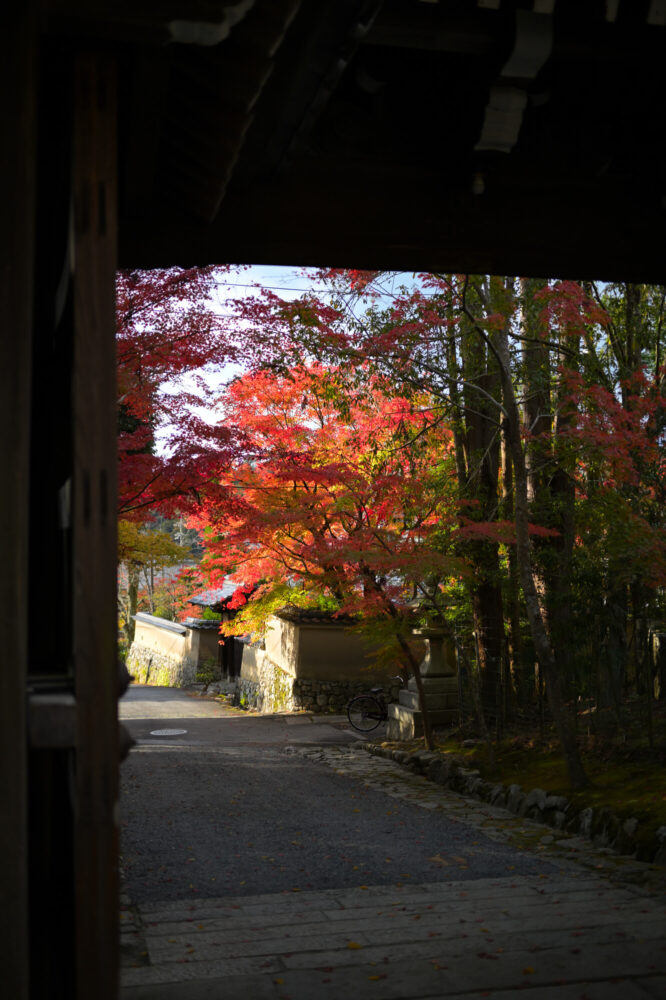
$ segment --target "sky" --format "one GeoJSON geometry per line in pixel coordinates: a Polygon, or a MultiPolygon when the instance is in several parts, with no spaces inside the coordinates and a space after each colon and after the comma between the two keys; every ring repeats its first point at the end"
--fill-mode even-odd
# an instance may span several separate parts
{"type": "Polygon", "coordinates": [[[220,304],[224,305],[225,294],[228,290],[229,297],[236,298],[252,294],[256,291],[255,285],[272,289],[287,298],[296,298],[305,292],[317,287],[312,278],[305,275],[304,268],[272,265],[252,265],[236,275],[231,274],[222,276],[218,284],[220,292],[220,304]]]}
{"type": "MultiPolygon", "coordinates": [[[[307,277],[301,267],[266,265],[250,265],[235,273],[221,274],[218,283],[216,300],[211,307],[221,315],[231,315],[227,300],[240,298],[256,294],[259,287],[269,288],[286,299],[296,299],[304,293],[317,288],[317,284],[311,277],[307,277]]],[[[207,379],[210,386],[223,385],[225,381],[242,371],[241,367],[229,365],[221,376],[219,372],[207,379]]],[[[155,441],[158,454],[163,454],[168,450],[165,443],[170,431],[169,426],[157,430],[155,441]]],[[[163,386],[163,391],[176,393],[188,388],[193,388],[193,384],[185,377],[178,382],[163,386]]],[[[215,410],[196,408],[194,412],[203,419],[212,423],[217,419],[215,410]]]]}

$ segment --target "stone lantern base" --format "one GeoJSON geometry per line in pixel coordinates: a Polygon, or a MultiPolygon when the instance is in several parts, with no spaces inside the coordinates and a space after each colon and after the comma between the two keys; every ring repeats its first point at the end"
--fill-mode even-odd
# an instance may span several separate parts
{"type": "MultiPolygon", "coordinates": [[[[458,723],[458,685],[455,656],[452,644],[444,639],[444,633],[436,629],[420,629],[413,633],[426,642],[426,655],[420,666],[420,670],[431,726],[440,728],[453,727],[458,723]]],[[[423,715],[420,709],[416,680],[412,677],[406,690],[400,691],[399,702],[388,706],[387,739],[405,741],[423,735],[423,715]]]]}

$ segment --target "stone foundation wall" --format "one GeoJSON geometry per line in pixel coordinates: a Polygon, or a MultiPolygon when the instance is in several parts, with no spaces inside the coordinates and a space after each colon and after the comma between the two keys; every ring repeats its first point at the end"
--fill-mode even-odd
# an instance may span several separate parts
{"type": "MultiPolygon", "coordinates": [[[[294,682],[294,697],[295,707],[302,710],[308,710],[316,713],[320,712],[338,714],[343,713],[349,700],[358,694],[365,693],[376,683],[371,681],[327,681],[316,679],[296,678],[294,682]]],[[[384,685],[384,697],[387,702],[396,700],[399,693],[399,687],[384,685]]]]}
{"type": "Polygon", "coordinates": [[[183,687],[196,682],[197,662],[190,659],[177,658],[135,641],[130,648],[127,659],[127,667],[136,683],[160,686],[183,687]]]}
{"type": "MultiPolygon", "coordinates": [[[[325,680],[317,678],[294,677],[272,661],[264,650],[256,646],[246,645],[243,650],[241,672],[238,684],[238,697],[242,707],[253,708],[266,713],[306,710],[318,713],[343,713],[349,700],[356,695],[367,691],[377,683],[376,679],[366,678],[351,680],[325,680]]],[[[399,687],[385,684],[385,696],[387,701],[398,699],[399,687]]]]}

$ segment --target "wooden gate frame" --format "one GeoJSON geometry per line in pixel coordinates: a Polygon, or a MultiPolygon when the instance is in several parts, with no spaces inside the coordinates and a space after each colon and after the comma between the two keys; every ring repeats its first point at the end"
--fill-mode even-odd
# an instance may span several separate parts
{"type": "Polygon", "coordinates": [[[2,488],[3,528],[0,537],[0,618],[4,657],[0,672],[0,797],[3,803],[0,821],[0,880],[5,894],[0,927],[0,937],[7,960],[4,964],[8,995],[25,1000],[28,991],[27,728],[26,687],[27,680],[28,528],[26,513],[29,501],[30,381],[32,350],[36,116],[36,26],[34,12],[12,10],[10,17],[8,45],[0,65],[3,99],[3,140],[0,163],[3,192],[3,247],[0,283],[0,367],[6,379],[0,398],[0,418],[4,432],[2,488]]]}
{"type": "Polygon", "coordinates": [[[118,963],[118,774],[116,572],[116,414],[117,408],[114,289],[117,239],[116,73],[113,56],[85,54],[76,59],[74,104],[74,426],[73,531],[73,642],[76,712],[76,764],[75,877],[77,997],[113,998],[117,993],[118,963]]]}
{"type": "MultiPolygon", "coordinates": [[[[67,528],[53,543],[45,557],[62,561],[71,618],[65,629],[69,648],[51,668],[53,683],[33,682],[41,666],[30,662],[29,628],[38,627],[39,608],[29,608],[31,555],[30,504],[48,518],[57,499],[46,481],[41,499],[39,468],[40,433],[30,426],[34,409],[33,356],[39,297],[49,293],[38,286],[36,261],[40,246],[53,241],[56,220],[64,215],[39,202],[37,152],[49,156],[39,92],[40,49],[38,4],[28,3],[12,7],[3,66],[3,149],[0,163],[3,191],[0,364],[4,379],[0,403],[5,441],[2,484],[3,528],[0,539],[0,603],[4,656],[0,679],[0,879],[6,904],[2,907],[3,991],[14,999],[115,1000],[118,992],[118,758],[116,626],[116,378],[114,308],[117,209],[116,74],[113,55],[82,50],[74,51],[70,105],[62,116],[72,133],[63,139],[71,157],[71,224],[54,236],[69,248],[69,273],[63,272],[70,304],[68,318],[72,357],[72,383],[61,388],[70,414],[71,477],[60,499],[67,528]]],[[[47,427],[40,447],[50,447],[47,427]]]]}

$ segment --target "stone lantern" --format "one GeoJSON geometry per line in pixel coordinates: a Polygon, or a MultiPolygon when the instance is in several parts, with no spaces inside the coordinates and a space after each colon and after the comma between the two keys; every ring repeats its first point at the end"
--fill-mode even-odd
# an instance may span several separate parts
{"type": "MultiPolygon", "coordinates": [[[[441,628],[422,628],[413,630],[413,636],[425,642],[425,657],[419,666],[431,727],[452,727],[458,722],[458,683],[455,650],[452,642],[441,628]]],[[[388,706],[387,740],[411,740],[423,733],[423,717],[420,709],[418,692],[415,679],[411,677],[406,690],[400,691],[399,702],[388,706]]]]}

